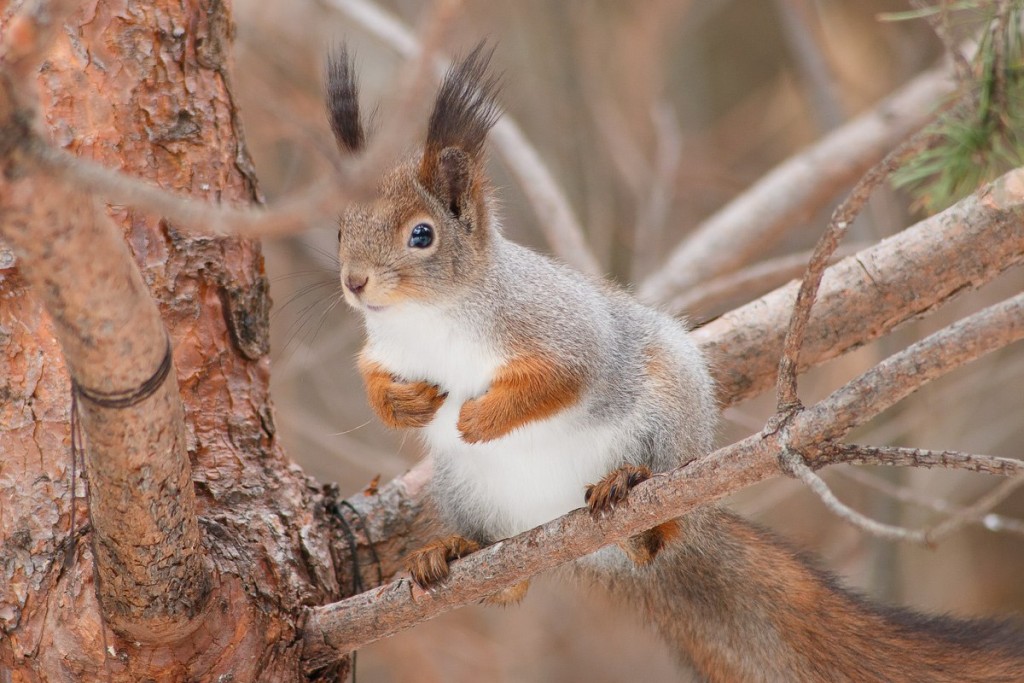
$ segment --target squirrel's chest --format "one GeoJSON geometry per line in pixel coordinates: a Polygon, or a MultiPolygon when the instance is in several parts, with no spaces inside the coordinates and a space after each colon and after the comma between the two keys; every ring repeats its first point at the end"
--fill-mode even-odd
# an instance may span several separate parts
{"type": "Polygon", "coordinates": [[[455,400],[465,400],[483,393],[489,385],[496,371],[505,360],[493,344],[486,343],[464,323],[440,312],[423,307],[409,307],[399,311],[387,311],[375,314],[367,319],[368,353],[370,357],[404,380],[411,381],[427,381],[439,386],[455,400]]]}

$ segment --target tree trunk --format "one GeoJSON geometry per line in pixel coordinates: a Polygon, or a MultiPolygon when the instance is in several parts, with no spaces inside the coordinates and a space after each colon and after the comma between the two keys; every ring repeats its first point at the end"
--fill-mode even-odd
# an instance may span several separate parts
{"type": "MultiPolygon", "coordinates": [[[[189,621],[188,633],[129,639],[100,614],[93,559],[96,546],[85,496],[89,485],[78,466],[77,496],[72,494],[71,384],[53,324],[21,269],[23,263],[0,262],[0,580],[0,681],[35,681],[244,680],[300,679],[298,628],[305,608],[345,596],[331,551],[340,529],[328,511],[333,498],[286,459],[277,441],[268,393],[268,290],[258,241],[189,237],[161,218],[114,206],[106,210],[121,229],[155,301],[173,344],[173,367],[184,403],[187,445],[209,587],[178,586],[161,601],[196,600],[199,614],[189,621]],[[69,535],[74,503],[75,543],[69,535]]],[[[232,28],[229,6],[218,0],[192,2],[99,0],[73,13],[37,75],[44,118],[55,145],[184,195],[226,203],[259,202],[259,194],[232,97],[227,67],[232,28]]],[[[4,31],[9,28],[14,7],[3,8],[4,31]]],[[[321,676],[343,675],[345,663],[321,676]]],[[[34,186],[47,193],[46,178],[34,186]]]]}

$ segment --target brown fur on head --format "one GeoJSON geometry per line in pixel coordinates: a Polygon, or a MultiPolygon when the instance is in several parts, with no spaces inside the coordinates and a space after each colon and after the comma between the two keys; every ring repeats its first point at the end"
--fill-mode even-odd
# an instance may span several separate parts
{"type": "MultiPolygon", "coordinates": [[[[484,141],[499,114],[495,100],[499,82],[487,70],[491,54],[482,43],[450,68],[440,87],[429,122],[422,154],[398,165],[382,177],[377,200],[348,208],[340,220],[339,245],[342,284],[347,301],[356,308],[374,310],[410,300],[430,301],[457,294],[459,289],[470,285],[486,266],[492,226],[490,188],[485,174],[484,141]]],[[[326,85],[328,111],[332,129],[343,152],[358,153],[365,148],[365,135],[359,112],[357,85],[348,52],[342,47],[328,62],[326,85]]]]}

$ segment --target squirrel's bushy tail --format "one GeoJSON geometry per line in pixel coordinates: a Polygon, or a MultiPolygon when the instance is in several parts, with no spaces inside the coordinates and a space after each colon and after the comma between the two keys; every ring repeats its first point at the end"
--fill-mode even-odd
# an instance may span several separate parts
{"type": "Polygon", "coordinates": [[[878,607],[840,587],[832,575],[817,569],[773,534],[719,508],[705,508],[679,519],[683,531],[678,541],[665,548],[650,567],[635,567],[620,553],[603,553],[603,562],[580,562],[577,570],[586,578],[595,580],[623,602],[640,607],[643,617],[651,621],[678,657],[708,681],[790,681],[983,682],[1024,680],[1024,627],[1009,621],[971,620],[921,616],[907,610],[878,607]]]}

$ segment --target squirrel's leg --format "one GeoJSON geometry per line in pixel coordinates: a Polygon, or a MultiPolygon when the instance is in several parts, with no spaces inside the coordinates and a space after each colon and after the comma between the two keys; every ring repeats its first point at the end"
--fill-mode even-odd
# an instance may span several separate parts
{"type": "Polygon", "coordinates": [[[487,605],[504,607],[517,605],[523,600],[528,590],[529,584],[529,579],[508,587],[490,596],[483,598],[481,602],[487,605]]]}
{"type": "MultiPolygon", "coordinates": [[[[449,563],[479,550],[480,544],[457,534],[433,541],[408,555],[405,560],[406,567],[415,582],[424,589],[444,580],[449,575],[449,563]]],[[[529,585],[529,579],[511,586],[481,600],[485,604],[499,606],[512,606],[518,604],[526,595],[529,585]]]]}
{"type": "Polygon", "coordinates": [[[465,402],[461,408],[458,427],[463,440],[469,443],[485,442],[498,438],[527,423],[546,418],[577,402],[582,391],[583,377],[572,370],[540,355],[520,355],[500,368],[486,393],[477,398],[465,402]]]}
{"type": "MultiPolygon", "coordinates": [[[[599,482],[586,488],[585,500],[592,515],[596,517],[613,510],[617,505],[626,501],[630,490],[637,485],[651,477],[651,471],[646,467],[627,464],[620,467],[607,475],[599,482]]],[[[623,541],[618,544],[629,558],[637,565],[646,565],[653,561],[657,555],[668,542],[679,535],[680,529],[677,521],[671,520],[623,541]]]]}
{"type": "Polygon", "coordinates": [[[420,587],[426,588],[447,578],[449,571],[449,562],[461,558],[474,552],[481,547],[477,542],[458,535],[453,535],[435,540],[409,554],[405,559],[405,564],[413,579],[420,587]]]}
{"type": "Polygon", "coordinates": [[[426,382],[400,382],[389,372],[377,363],[360,355],[358,362],[358,368],[363,377],[370,405],[386,425],[393,428],[417,428],[427,426],[447,396],[437,386],[426,382]]]}

